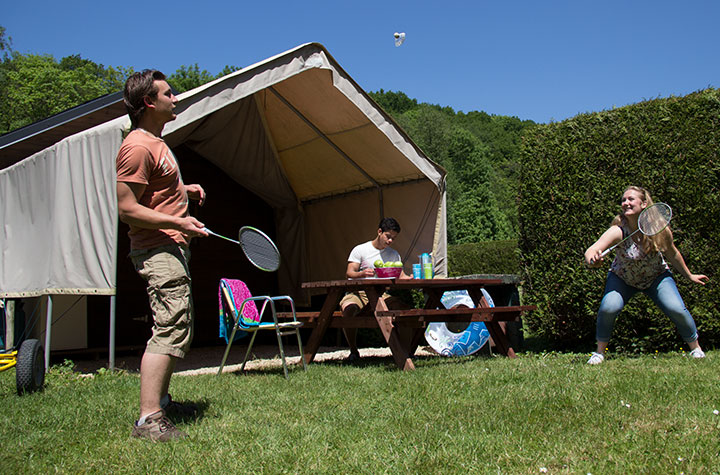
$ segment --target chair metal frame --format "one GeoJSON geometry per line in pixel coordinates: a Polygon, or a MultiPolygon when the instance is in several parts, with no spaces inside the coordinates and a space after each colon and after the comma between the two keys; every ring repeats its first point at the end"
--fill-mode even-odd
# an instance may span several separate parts
{"type": "Polygon", "coordinates": [[[274,330],[276,334],[285,378],[289,379],[286,359],[282,340],[282,336],[296,335],[298,343],[300,357],[304,370],[307,371],[307,365],[304,358],[302,344],[299,329],[304,323],[297,321],[294,300],[289,296],[285,295],[272,297],[268,296],[257,296],[244,299],[238,310],[225,286],[221,286],[224,299],[234,317],[235,321],[217,376],[221,374],[225,364],[237,330],[241,330],[252,334],[251,339],[244,357],[240,370],[243,371],[259,330],[274,330]],[[242,318],[244,307],[250,302],[263,302],[259,315],[259,320],[253,324],[242,318]],[[284,322],[278,322],[275,304],[279,301],[289,302],[292,312],[292,321],[284,322]],[[265,311],[269,307],[271,311],[273,322],[262,323],[262,319],[265,311]]]}

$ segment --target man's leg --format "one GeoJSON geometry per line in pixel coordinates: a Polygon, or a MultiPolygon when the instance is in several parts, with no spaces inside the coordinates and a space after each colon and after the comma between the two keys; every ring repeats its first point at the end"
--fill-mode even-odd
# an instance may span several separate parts
{"type": "Polygon", "coordinates": [[[141,362],[140,374],[141,378],[140,397],[140,418],[152,414],[161,410],[160,400],[168,393],[170,380],[175,366],[176,358],[169,355],[158,354],[145,352],[141,362]]]}
{"type": "MultiPolygon", "coordinates": [[[[359,350],[357,346],[357,328],[344,328],[343,331],[349,347],[350,349],[350,358],[355,359],[359,358],[359,350]]],[[[359,312],[360,308],[359,306],[353,303],[349,303],[343,307],[342,306],[343,318],[352,318],[359,312]]]]}
{"type": "Polygon", "coordinates": [[[192,338],[193,317],[191,293],[191,283],[187,263],[190,254],[178,246],[165,246],[149,250],[130,253],[137,271],[148,284],[148,294],[154,322],[152,335],[147,345],[141,364],[140,410],[141,416],[133,428],[133,436],[163,441],[178,438],[183,438],[187,435],[176,429],[173,423],[166,417],[166,413],[160,404],[169,402],[168,390],[176,359],[184,356],[189,348],[192,338]]]}

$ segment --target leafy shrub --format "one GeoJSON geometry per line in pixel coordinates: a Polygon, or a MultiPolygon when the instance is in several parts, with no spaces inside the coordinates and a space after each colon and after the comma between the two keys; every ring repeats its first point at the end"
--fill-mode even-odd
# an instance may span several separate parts
{"type": "Polygon", "coordinates": [[[493,241],[474,243],[465,243],[448,246],[448,264],[450,276],[457,276],[477,274],[518,274],[520,270],[517,248],[517,240],[508,240],[504,241],[493,241]]]}
{"type": "MultiPolygon", "coordinates": [[[[523,142],[519,200],[520,248],[526,303],[536,304],[539,308],[524,320],[529,329],[559,347],[591,343],[594,339],[596,313],[602,293],[607,270],[590,270],[584,264],[583,253],[608,227],[614,215],[618,213],[621,194],[629,184],[647,187],[655,200],[669,203],[675,214],[672,224],[675,240],[691,272],[708,274],[712,282],[704,287],[692,283],[675,273],[680,293],[697,324],[702,344],[713,345],[720,341],[720,319],[716,309],[720,303],[720,286],[713,283],[720,260],[717,245],[720,240],[720,159],[720,91],[708,89],[685,96],[652,100],[613,110],[583,115],[558,123],[551,123],[528,130],[523,142]]],[[[623,311],[617,319],[611,343],[618,349],[636,351],[676,348],[682,343],[669,319],[645,297],[637,296],[623,311]]]]}

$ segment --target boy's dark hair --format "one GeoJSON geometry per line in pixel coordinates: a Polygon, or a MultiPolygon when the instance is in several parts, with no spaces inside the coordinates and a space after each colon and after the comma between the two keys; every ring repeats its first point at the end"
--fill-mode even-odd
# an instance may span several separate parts
{"type": "Polygon", "coordinates": [[[158,89],[154,82],[157,80],[166,80],[165,76],[162,72],[155,70],[148,69],[132,74],[126,81],[123,94],[124,102],[133,127],[137,126],[146,109],[144,98],[147,96],[153,98],[157,97],[158,89]]]}
{"type": "Polygon", "coordinates": [[[382,232],[393,231],[400,233],[401,229],[398,221],[391,217],[384,217],[380,222],[378,227],[382,232]]]}

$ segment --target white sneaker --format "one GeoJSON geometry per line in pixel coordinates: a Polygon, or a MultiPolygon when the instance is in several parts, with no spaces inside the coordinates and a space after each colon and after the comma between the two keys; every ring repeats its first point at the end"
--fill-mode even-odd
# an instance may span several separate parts
{"type": "Polygon", "coordinates": [[[593,352],[587,362],[587,364],[593,365],[597,365],[602,363],[604,360],[604,355],[601,354],[596,352],[593,352]]]}
{"type": "Polygon", "coordinates": [[[690,355],[691,357],[696,359],[705,358],[705,354],[700,348],[696,348],[690,352],[690,355]]]}

